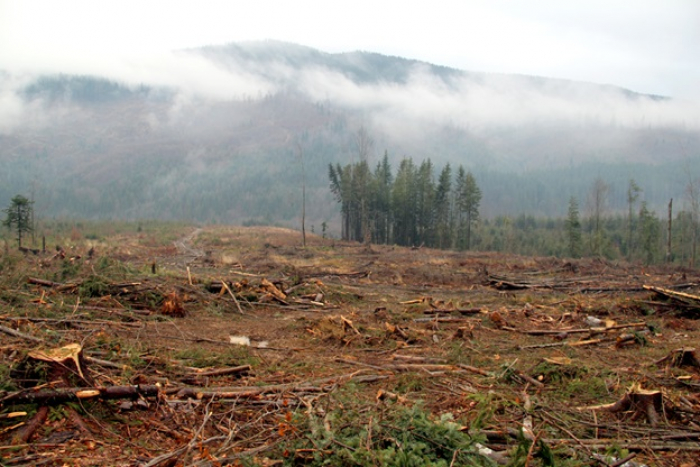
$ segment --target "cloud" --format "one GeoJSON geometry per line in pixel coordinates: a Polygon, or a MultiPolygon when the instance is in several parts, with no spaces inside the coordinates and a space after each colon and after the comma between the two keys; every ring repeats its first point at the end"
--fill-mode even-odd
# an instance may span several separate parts
{"type": "Polygon", "coordinates": [[[76,113],[80,111],[73,105],[65,105],[58,107],[47,108],[41,99],[25,100],[22,94],[23,89],[35,79],[33,75],[14,75],[0,71],[0,135],[11,134],[20,129],[31,130],[43,127],[69,113],[76,113]]]}
{"type": "Polygon", "coordinates": [[[0,134],[4,134],[9,133],[23,123],[27,108],[26,104],[17,93],[18,86],[18,79],[7,74],[0,74],[0,134]]]}
{"type": "Polygon", "coordinates": [[[144,85],[173,87],[183,92],[195,93],[199,96],[214,99],[241,99],[260,95],[269,92],[273,89],[272,84],[256,73],[252,73],[231,63],[224,67],[194,52],[184,51],[172,52],[149,52],[125,55],[113,54],[95,55],[90,61],[70,56],[44,57],[40,65],[28,64],[10,69],[8,72],[23,76],[31,76],[65,74],[102,77],[130,85],[144,85]]]}
{"type": "Polygon", "coordinates": [[[302,90],[315,100],[327,100],[337,104],[371,113],[376,123],[388,132],[409,134],[419,125],[445,125],[456,126],[478,132],[493,128],[528,126],[590,125],[615,126],[628,128],[681,127],[688,129],[700,129],[700,107],[691,101],[664,99],[632,93],[619,88],[569,81],[500,74],[468,74],[445,81],[429,72],[427,68],[419,65],[414,68],[405,84],[382,82],[371,84],[359,84],[340,73],[321,68],[302,70],[299,74],[298,81],[302,90]]]}
{"type": "Polygon", "coordinates": [[[175,88],[179,91],[214,100],[238,100],[257,97],[273,91],[274,85],[258,75],[242,68],[222,67],[197,54],[182,51],[170,53],[160,54],[132,59],[124,63],[124,67],[116,68],[110,75],[132,84],[141,84],[166,86],[175,88]]]}
{"type": "Polygon", "coordinates": [[[67,65],[63,59],[54,64],[49,59],[39,67],[27,67],[21,72],[0,71],[0,131],[5,134],[28,124],[39,126],[50,122],[57,112],[63,113],[77,110],[67,107],[67,103],[60,109],[56,106],[49,107],[39,99],[26,102],[21,91],[40,76],[61,74],[66,67],[71,70],[71,74],[97,77],[115,81],[127,86],[135,87],[143,85],[155,87],[165,87],[177,93],[170,114],[170,118],[177,119],[180,112],[186,112],[193,107],[219,101],[254,99],[276,91],[276,85],[255,71],[250,71],[235,63],[230,63],[225,66],[215,63],[196,53],[180,51],[126,56],[105,56],[89,62],[81,61],[67,65]]]}
{"type": "MultiPolygon", "coordinates": [[[[281,61],[269,61],[263,64],[253,61],[211,59],[197,52],[182,51],[174,53],[148,54],[119,59],[107,58],[81,70],[86,74],[102,76],[131,85],[166,86],[178,93],[170,112],[170,122],[194,108],[215,102],[238,100],[255,100],[283,89],[294,89],[312,99],[359,111],[382,130],[395,137],[411,137],[423,128],[433,128],[447,125],[476,132],[497,128],[528,126],[570,126],[611,125],[628,128],[678,127],[688,130],[700,130],[700,107],[696,102],[677,99],[664,99],[632,93],[616,87],[516,75],[476,73],[454,74],[445,78],[435,75],[427,65],[415,64],[404,82],[390,81],[356,82],[343,73],[320,65],[301,68],[295,68],[281,61]]],[[[35,119],[38,102],[24,106],[16,91],[26,79],[21,78],[4,79],[0,91],[0,130],[7,132],[31,116],[35,119]]]]}

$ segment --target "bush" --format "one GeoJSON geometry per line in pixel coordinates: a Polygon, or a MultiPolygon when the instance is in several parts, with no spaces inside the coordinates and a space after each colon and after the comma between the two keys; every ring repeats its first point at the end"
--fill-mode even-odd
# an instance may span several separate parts
{"type": "Polygon", "coordinates": [[[354,409],[338,404],[342,408],[334,410],[321,420],[312,415],[295,417],[297,422],[293,431],[309,435],[294,442],[284,450],[289,456],[286,465],[329,466],[350,466],[367,465],[393,467],[426,466],[446,467],[452,465],[489,466],[495,465],[493,461],[477,453],[476,440],[462,431],[449,413],[436,420],[418,404],[409,408],[401,406],[388,406],[381,412],[354,409]],[[294,453],[305,453],[304,457],[294,457],[294,453]]]}

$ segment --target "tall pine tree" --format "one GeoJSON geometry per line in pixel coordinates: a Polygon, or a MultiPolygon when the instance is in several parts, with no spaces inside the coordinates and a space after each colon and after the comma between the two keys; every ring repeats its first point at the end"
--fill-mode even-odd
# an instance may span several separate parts
{"type": "Polygon", "coordinates": [[[416,218],[416,192],[415,188],[416,170],[412,159],[404,158],[401,162],[397,172],[392,191],[392,201],[394,241],[400,245],[414,245],[417,239],[416,218]]]}
{"type": "Polygon", "coordinates": [[[22,239],[24,233],[29,233],[33,231],[32,219],[33,207],[33,202],[21,195],[17,195],[12,198],[10,206],[4,210],[6,217],[2,224],[5,226],[16,231],[17,235],[18,247],[22,248],[22,239]]]}
{"type": "Polygon", "coordinates": [[[468,172],[465,173],[464,168],[460,165],[458,171],[456,191],[456,203],[460,221],[458,227],[458,246],[462,249],[468,250],[471,248],[472,224],[478,220],[479,216],[479,208],[482,196],[481,192],[472,173],[468,172]]]}
{"type": "Polygon", "coordinates": [[[569,255],[574,258],[577,258],[581,256],[581,225],[579,217],[579,208],[577,199],[572,196],[569,201],[568,214],[566,221],[566,228],[568,244],[569,255]]]}
{"type": "Polygon", "coordinates": [[[435,206],[435,227],[436,233],[435,246],[442,249],[450,248],[452,245],[452,204],[451,200],[452,182],[452,174],[449,162],[443,169],[440,174],[436,191],[434,204],[435,206]]]}

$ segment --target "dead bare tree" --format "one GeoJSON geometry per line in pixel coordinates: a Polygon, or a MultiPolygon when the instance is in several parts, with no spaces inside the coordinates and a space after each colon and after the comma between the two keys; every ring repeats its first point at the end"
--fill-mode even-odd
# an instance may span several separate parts
{"type": "Polygon", "coordinates": [[[359,159],[361,161],[369,162],[369,157],[374,144],[373,138],[369,134],[368,130],[362,125],[355,136],[355,142],[358,153],[359,159]]]}
{"type": "Polygon", "coordinates": [[[306,183],[305,178],[305,174],[304,155],[303,148],[301,142],[297,141],[296,145],[300,161],[302,174],[302,205],[301,220],[302,242],[302,246],[305,247],[306,245],[305,220],[305,200],[306,202],[305,191],[306,183]]]}
{"type": "Polygon", "coordinates": [[[603,251],[603,240],[602,219],[606,211],[608,194],[610,187],[602,178],[598,177],[594,182],[590,192],[588,202],[592,225],[591,249],[593,253],[600,256],[603,251]]]}
{"type": "Polygon", "coordinates": [[[698,232],[698,219],[700,216],[700,189],[698,180],[689,179],[686,189],[686,195],[687,195],[691,210],[690,214],[691,226],[691,256],[690,267],[695,267],[696,251],[698,232]]]}
{"type": "Polygon", "coordinates": [[[673,202],[672,197],[669,202],[668,209],[667,237],[666,260],[667,263],[669,263],[673,260],[672,253],[672,224],[673,202]]]}

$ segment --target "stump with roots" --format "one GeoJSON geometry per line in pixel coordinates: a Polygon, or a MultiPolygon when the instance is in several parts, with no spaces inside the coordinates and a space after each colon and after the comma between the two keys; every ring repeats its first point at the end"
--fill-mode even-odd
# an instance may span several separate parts
{"type": "Polygon", "coordinates": [[[700,356],[695,348],[681,348],[673,350],[669,355],[653,363],[658,366],[664,364],[668,367],[691,367],[697,370],[700,370],[700,356]]]}
{"type": "Polygon", "coordinates": [[[664,400],[662,392],[657,390],[648,390],[643,388],[638,383],[633,385],[627,393],[619,400],[613,403],[579,408],[581,410],[603,410],[612,413],[631,413],[630,421],[635,421],[641,418],[645,418],[651,426],[658,426],[659,422],[660,414],[664,414],[664,400]]]}

